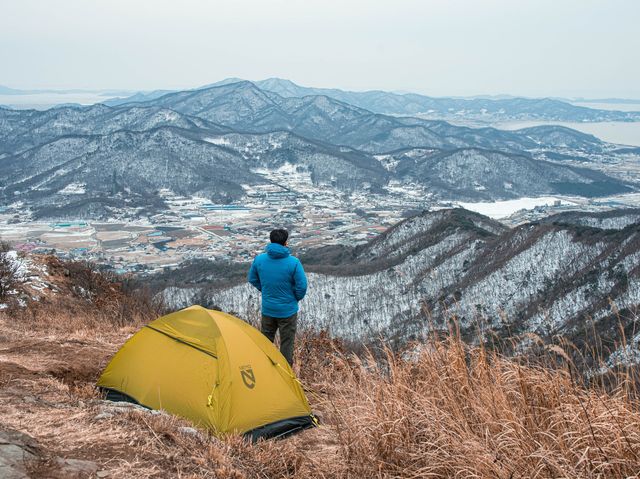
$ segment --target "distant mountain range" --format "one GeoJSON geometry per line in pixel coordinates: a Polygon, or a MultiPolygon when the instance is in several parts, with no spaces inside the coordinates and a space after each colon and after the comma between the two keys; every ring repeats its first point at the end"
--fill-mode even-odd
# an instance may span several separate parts
{"type": "MultiPolygon", "coordinates": [[[[262,90],[272,92],[286,98],[301,98],[305,96],[326,96],[376,113],[417,116],[432,119],[485,122],[512,121],[524,120],[537,121],[595,122],[602,121],[640,121],[640,100],[614,98],[597,100],[580,98],[569,100],[558,98],[526,98],[509,95],[480,95],[469,97],[433,97],[409,92],[403,93],[376,90],[366,91],[349,91],[332,88],[317,88],[300,86],[289,80],[276,78],[252,82],[262,90]],[[626,105],[638,103],[639,111],[631,112],[598,109],[575,105],[571,102],[598,104],[602,103],[626,105]]],[[[122,90],[50,89],[16,89],[0,85],[0,95],[66,94],[97,93],[106,96],[117,96],[103,102],[109,106],[117,106],[130,103],[151,101],[176,90],[166,90],[142,91],[134,93],[122,90]]],[[[240,78],[230,78],[199,88],[204,90],[210,87],[242,82],[240,78]]]]}
{"type": "Polygon", "coordinates": [[[95,205],[136,205],[140,212],[163,207],[156,192],[163,187],[184,195],[202,194],[219,203],[241,199],[244,185],[267,181],[255,169],[280,167],[287,162],[311,173],[314,182],[341,190],[366,190],[382,192],[390,180],[423,184],[439,198],[455,200],[493,200],[552,193],[597,196],[630,191],[634,186],[595,170],[563,164],[565,158],[584,158],[615,154],[615,148],[592,136],[559,126],[543,126],[514,131],[456,126],[440,120],[384,115],[325,95],[283,96],[244,80],[193,90],[160,94],[154,98],[114,106],[60,107],[43,111],[0,109],[0,201],[6,204],[18,200],[30,202],[38,212],[51,216],[81,214],[108,216],[108,211],[95,205]],[[548,160],[559,154],[560,161],[544,161],[535,157],[546,153],[548,160]]]}
{"type": "MultiPolygon", "coordinates": [[[[463,98],[441,97],[433,97],[412,93],[402,94],[378,90],[358,92],[327,88],[314,88],[301,86],[285,79],[271,78],[252,82],[262,90],[275,93],[285,98],[301,98],[307,96],[326,96],[377,113],[396,115],[419,115],[433,119],[458,120],[471,120],[488,122],[499,121],[527,120],[585,122],[608,121],[640,121],[640,112],[630,112],[602,110],[573,105],[566,101],[548,98],[537,99],[505,96],[463,98]]],[[[148,101],[162,96],[167,91],[156,91],[147,93],[141,93],[128,98],[113,99],[104,103],[114,106],[137,101],[148,101]]],[[[244,81],[237,78],[231,78],[201,88],[231,84],[244,81]]]]}
{"type": "Polygon", "coordinates": [[[640,106],[640,99],[622,98],[596,98],[598,99],[578,97],[571,100],[569,100],[578,103],[609,104],[631,104],[640,106]]]}

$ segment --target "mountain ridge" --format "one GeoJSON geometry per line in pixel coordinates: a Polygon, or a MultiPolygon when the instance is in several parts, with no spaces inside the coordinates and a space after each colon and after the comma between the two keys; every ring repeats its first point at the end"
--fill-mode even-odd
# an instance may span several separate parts
{"type": "MultiPolygon", "coordinates": [[[[512,120],[599,121],[640,121],[640,111],[630,112],[611,110],[602,110],[575,105],[556,98],[528,98],[516,96],[501,96],[489,98],[482,96],[460,98],[456,97],[434,97],[413,93],[396,93],[382,90],[352,91],[333,88],[318,88],[301,86],[289,80],[274,77],[251,82],[262,89],[273,92],[285,97],[299,97],[324,95],[377,113],[411,115],[427,114],[434,118],[453,119],[462,115],[466,118],[484,121],[512,120]]],[[[230,78],[200,87],[194,90],[226,85],[248,80],[230,78]]],[[[110,100],[112,104],[121,104],[131,99],[110,100]]],[[[148,100],[156,97],[155,92],[144,94],[148,100]]]]}
{"type": "MultiPolygon", "coordinates": [[[[309,274],[310,294],[305,300],[301,321],[345,338],[360,341],[363,337],[373,340],[380,335],[400,343],[421,337],[436,328],[447,330],[449,321],[455,319],[464,335],[477,338],[477,330],[490,329],[507,336],[533,334],[549,339],[560,332],[574,342],[584,341],[583,324],[593,325],[606,341],[612,355],[621,340],[619,325],[628,334],[629,344],[640,350],[640,334],[633,332],[633,311],[640,310],[640,216],[637,210],[620,210],[614,214],[619,218],[630,217],[612,230],[559,221],[529,223],[510,229],[476,213],[455,209],[425,212],[402,221],[366,245],[353,249],[319,250],[301,256],[309,274]],[[334,309],[340,304],[340,314],[334,309]]],[[[247,284],[212,290],[194,288],[166,290],[167,299],[178,305],[193,300],[194,295],[224,310],[251,317],[258,306],[258,297],[247,284]]],[[[578,219],[581,213],[571,213],[578,219]]]]}

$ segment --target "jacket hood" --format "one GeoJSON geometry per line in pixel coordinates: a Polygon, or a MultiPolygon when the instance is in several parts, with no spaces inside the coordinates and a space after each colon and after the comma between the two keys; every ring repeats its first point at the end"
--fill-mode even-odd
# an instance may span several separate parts
{"type": "Polygon", "coordinates": [[[273,259],[285,258],[290,255],[290,251],[288,248],[277,243],[269,243],[265,248],[268,255],[273,259]]]}

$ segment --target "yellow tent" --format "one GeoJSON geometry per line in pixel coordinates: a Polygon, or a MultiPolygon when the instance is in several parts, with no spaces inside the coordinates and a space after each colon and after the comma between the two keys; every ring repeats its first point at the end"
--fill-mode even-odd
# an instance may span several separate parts
{"type": "Polygon", "coordinates": [[[316,422],[300,384],[286,360],[268,339],[250,325],[231,315],[197,306],[192,307],[164,316],[150,323],[129,339],[111,360],[97,383],[107,394],[108,399],[131,401],[152,409],[162,409],[190,420],[197,426],[208,428],[216,434],[243,433],[253,438],[282,436],[314,425],[316,422]]]}

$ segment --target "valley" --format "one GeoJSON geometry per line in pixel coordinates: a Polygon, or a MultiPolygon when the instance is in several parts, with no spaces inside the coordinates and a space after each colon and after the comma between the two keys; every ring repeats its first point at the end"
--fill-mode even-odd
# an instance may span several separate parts
{"type": "MultiPolygon", "coordinates": [[[[276,223],[291,230],[291,244],[295,251],[301,253],[326,246],[363,244],[375,238],[405,217],[425,211],[459,207],[478,212],[498,220],[506,226],[515,226],[566,211],[591,212],[604,212],[622,208],[640,207],[640,194],[627,194],[593,199],[569,196],[542,197],[490,202],[465,202],[440,200],[421,185],[391,182],[379,193],[351,191],[337,192],[313,184],[307,172],[298,172],[293,165],[285,164],[278,170],[258,170],[268,183],[245,187],[245,198],[230,204],[216,204],[201,196],[180,196],[167,189],[159,190],[159,196],[165,205],[164,210],[139,219],[136,208],[119,207],[109,219],[36,219],[28,206],[18,203],[0,209],[0,239],[14,244],[19,250],[40,253],[54,252],[62,258],[89,260],[112,268],[119,273],[152,274],[168,268],[177,269],[182,262],[192,260],[247,262],[263,249],[268,232],[276,223]]],[[[68,196],[78,194],[68,187],[68,196]]]]}

